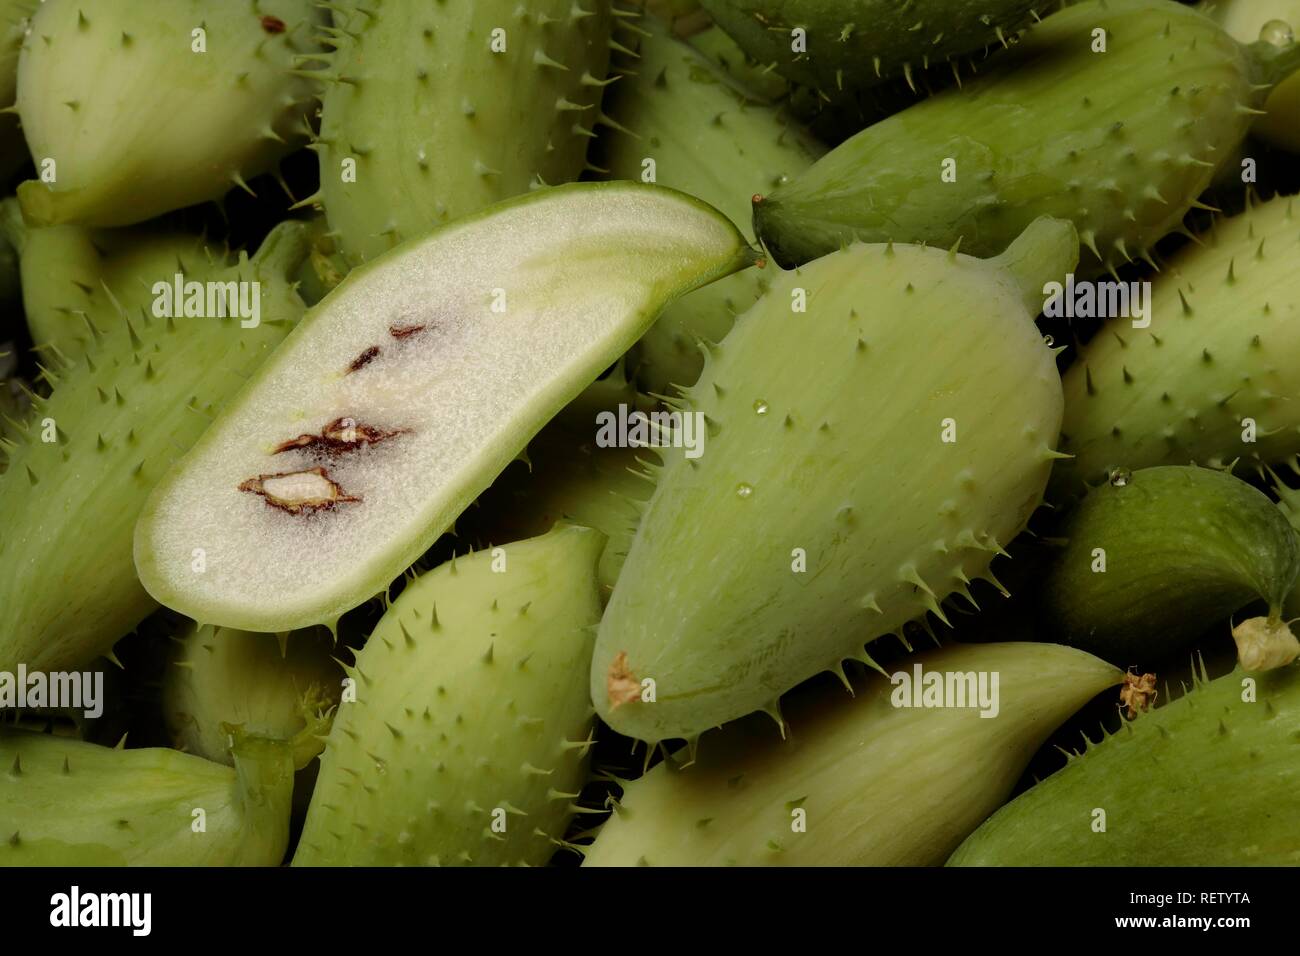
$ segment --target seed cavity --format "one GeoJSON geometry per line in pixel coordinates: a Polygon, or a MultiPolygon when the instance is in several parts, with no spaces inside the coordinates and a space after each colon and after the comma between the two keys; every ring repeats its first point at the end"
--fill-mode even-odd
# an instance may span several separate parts
{"type": "Polygon", "coordinates": [[[386,430],[344,417],[335,419],[326,425],[319,434],[303,434],[293,439],[283,442],[274,449],[273,454],[300,449],[307,449],[333,455],[354,450],[364,445],[373,445],[406,432],[406,429],[386,430]]]}
{"type": "Polygon", "coordinates": [[[417,334],[425,330],[427,326],[423,324],[416,325],[400,326],[396,325],[390,326],[389,331],[391,336],[396,339],[401,340],[417,334]]]}
{"type": "Polygon", "coordinates": [[[381,350],[378,346],[371,346],[359,354],[348,367],[348,373],[355,372],[365,367],[379,355],[381,350]]]}
{"type": "Polygon", "coordinates": [[[360,502],[361,498],[345,493],[340,485],[332,479],[322,466],[306,470],[263,475],[243,481],[237,488],[242,491],[262,496],[269,505],[293,515],[311,514],[317,511],[333,509],[339,503],[360,502]]]}

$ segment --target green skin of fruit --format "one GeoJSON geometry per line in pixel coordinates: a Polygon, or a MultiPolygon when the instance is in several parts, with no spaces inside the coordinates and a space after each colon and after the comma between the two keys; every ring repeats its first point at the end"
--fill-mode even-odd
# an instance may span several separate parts
{"type": "MultiPolygon", "coordinates": [[[[269,235],[256,256],[222,272],[193,278],[261,282],[261,324],[243,329],[239,318],[154,318],[148,310],[100,324],[96,346],[71,368],[49,398],[39,400],[0,484],[0,590],[0,670],[23,662],[32,670],[77,667],[103,653],[158,606],[139,584],[132,559],[132,529],[151,489],[176,457],[197,440],[219,409],[290,330],[305,308],[286,279],[307,254],[302,225],[288,222],[269,235]]],[[[175,267],[143,279],[170,282],[175,267]]]]}
{"type": "MultiPolygon", "coordinates": [[[[1300,0],[1210,0],[1200,6],[1221,23],[1226,31],[1240,42],[1249,43],[1259,38],[1264,27],[1274,21],[1286,23],[1294,32],[1300,29],[1300,0]]],[[[1252,129],[1253,134],[1271,145],[1300,154],[1300,72],[1279,83],[1270,94],[1264,107],[1268,115],[1258,118],[1252,129]]]]}
{"type": "MultiPolygon", "coordinates": [[[[18,62],[28,20],[39,4],[39,0],[0,0],[0,104],[13,105],[16,99],[18,62]]],[[[16,115],[6,114],[0,117],[0,180],[8,180],[31,158],[16,115]]]]}
{"type": "Polygon", "coordinates": [[[1294,755],[1300,726],[1300,664],[1248,678],[1240,669],[1213,681],[1197,680],[1197,687],[1175,701],[1139,716],[998,811],[960,846],[947,862],[961,866],[1294,866],[1300,862],[1300,818],[1291,811],[1300,782],[1300,764],[1294,755]],[[1094,830],[1097,809],[1105,811],[1105,832],[1094,830]],[[1207,780],[1223,787],[1223,793],[1207,794],[1207,780]],[[1254,681],[1253,694],[1247,692],[1246,680],[1254,681]]]}
{"type": "Polygon", "coordinates": [[[949,247],[960,239],[963,251],[984,256],[997,253],[1035,218],[1044,214],[1074,221],[1085,249],[1080,272],[1091,276],[1144,256],[1156,241],[1180,227],[1185,213],[1245,135],[1270,83],[1300,64],[1300,45],[1282,49],[1263,43],[1244,48],[1204,15],[1166,0],[1091,0],[1047,17],[1011,48],[996,55],[974,80],[921,102],[866,129],[832,151],[808,171],[754,203],[754,224],[759,237],[781,265],[797,264],[832,251],[851,240],[913,242],[949,247]],[[1107,53],[1092,53],[1093,29],[1106,29],[1107,53]],[[947,159],[956,161],[956,181],[942,181],[947,159]]]}
{"type": "MultiPolygon", "coordinates": [[[[301,631],[284,635],[283,643],[275,636],[191,623],[177,639],[177,653],[163,680],[163,713],[176,748],[214,762],[233,764],[229,734],[222,725],[240,726],[248,734],[290,742],[315,723],[311,717],[338,704],[343,674],[334,658],[334,643],[328,631],[301,631]]],[[[294,766],[302,767],[321,750],[319,740],[301,739],[294,766]]]]}
{"type": "Polygon", "coordinates": [[[1061,640],[1124,667],[1150,667],[1182,649],[1202,634],[1208,622],[1223,620],[1253,600],[1267,603],[1271,620],[1276,620],[1300,570],[1300,545],[1284,515],[1265,494],[1227,473],[1193,466],[1169,466],[1139,470],[1122,478],[1124,484],[1108,483],[1092,490],[1073,514],[1065,531],[1069,542],[1043,581],[1043,623],[1061,640]],[[1094,571],[1099,566],[1098,547],[1105,551],[1105,572],[1094,571]]]}
{"type": "MultiPolygon", "coordinates": [[[[774,108],[762,103],[691,46],[670,37],[664,28],[647,19],[635,71],[610,89],[604,109],[619,126],[610,130],[601,144],[605,151],[599,163],[613,179],[642,180],[647,174],[643,162],[653,158],[655,181],[705,200],[735,222],[747,222],[750,195],[769,190],[807,168],[825,150],[793,126],[774,108]]],[[[696,382],[704,363],[699,341],[719,342],[730,329],[736,315],[750,306],[763,292],[770,270],[750,270],[711,284],[669,306],[642,340],[638,378],[645,390],[655,394],[669,394],[671,385],[688,386],[696,382]]]]}
{"type": "Polygon", "coordinates": [[[0,775],[0,817],[5,835],[0,842],[0,866],[276,866],[282,862],[288,843],[293,770],[290,748],[283,743],[236,734],[233,768],[167,749],[113,749],[66,738],[19,731],[0,731],[0,763],[8,769],[0,775]],[[198,808],[204,811],[202,832],[195,832],[198,808]]]}
{"type": "Polygon", "coordinates": [[[702,5],[755,61],[770,65],[790,79],[831,93],[872,86],[890,77],[922,70],[931,64],[997,44],[1031,22],[1034,9],[1045,5],[1037,0],[887,0],[702,0],[702,5]],[[792,29],[801,28],[806,32],[806,51],[794,51],[792,29]]]}
{"type": "Polygon", "coordinates": [[[325,81],[319,144],[321,189],[318,195],[345,259],[351,266],[372,259],[404,240],[536,187],[573,181],[582,173],[608,67],[611,17],[609,0],[534,0],[525,6],[513,0],[486,0],[440,4],[386,1],[365,12],[336,12],[335,50],[320,78],[325,81]],[[492,52],[493,30],[505,30],[505,52],[492,52]],[[355,163],[355,181],[344,181],[344,163],[355,163]]]}
{"type": "Polygon", "coordinates": [[[702,456],[691,461],[678,449],[663,448],[666,461],[601,624],[591,675],[591,692],[601,718],[619,733],[649,741],[690,736],[767,706],[795,684],[850,657],[863,658],[863,643],[900,629],[987,572],[990,560],[1023,526],[1042,497],[1059,428],[1060,386],[1052,353],[1032,324],[1046,276],[1065,274],[1077,260],[1077,238],[1068,223],[1042,219],[998,260],[982,260],[922,247],[857,245],[775,279],[767,294],[737,322],[682,405],[711,423],[702,456]],[[946,418],[955,421],[956,442],[942,441],[946,418]],[[806,291],[806,315],[793,310],[799,289],[806,291]],[[648,679],[655,681],[654,703],[641,698],[648,679]],[[797,548],[804,551],[806,571],[796,571],[797,548]]]}
{"type": "Polygon", "coordinates": [[[23,305],[33,342],[38,346],[53,346],[64,358],[77,359],[96,343],[86,320],[103,329],[118,323],[122,311],[133,317],[152,306],[154,281],[170,281],[177,271],[194,278],[209,278],[231,264],[223,252],[207,248],[199,236],[144,229],[95,230],[73,225],[34,227],[24,222],[18,202],[12,198],[0,202],[0,233],[18,253],[23,305]]]}
{"type": "MultiPolygon", "coordinates": [[[[1279,480],[1274,480],[1272,487],[1278,499],[1278,506],[1293,528],[1300,535],[1300,491],[1288,487],[1279,480]]],[[[1285,621],[1292,621],[1300,617],[1300,575],[1283,602],[1282,616],[1285,621]]]]}
{"type": "Polygon", "coordinates": [[[35,223],[117,226],[140,222],[175,209],[218,198],[250,178],[269,171],[304,140],[317,86],[294,72],[297,57],[315,52],[322,14],[311,0],[162,0],[144,5],[132,0],[97,0],[92,6],[75,0],[46,0],[36,14],[18,66],[18,111],[40,178],[45,159],[56,161],[55,181],[31,180],[18,187],[25,214],[35,223]],[[206,29],[206,52],[192,52],[192,30],[206,29]]]}
{"type": "Polygon", "coordinates": [[[628,183],[581,183],[540,190],[456,221],[356,269],[319,304],[152,495],[137,526],[135,556],[142,582],[160,602],[196,620],[268,633],[330,623],[385,589],[457,519],[562,408],[631,347],[672,299],[754,263],[755,255],[731,223],[701,201],[662,187],[628,183]],[[295,513],[246,492],[249,479],[327,467],[327,475],[353,500],[295,513]],[[344,448],[336,456],[283,445],[345,417],[391,433],[394,440],[344,448]],[[191,551],[202,547],[208,558],[203,572],[193,569],[191,551]],[[421,329],[402,339],[393,329],[421,329]]]}
{"type": "Polygon", "coordinates": [[[1113,319],[1081,351],[1063,378],[1066,408],[1061,449],[1076,457],[1059,463],[1048,498],[1060,501],[1081,492],[1083,484],[1103,481],[1116,467],[1132,470],[1158,465],[1229,463],[1238,459],[1259,463],[1278,462],[1300,452],[1300,409],[1290,397],[1300,392],[1300,365],[1293,359],[1300,347],[1300,271],[1293,266],[1300,251],[1300,205],[1292,198],[1278,198],[1218,222],[1200,242],[1180,250],[1152,280],[1149,329],[1133,328],[1129,320],[1113,319]],[[1244,419],[1255,422],[1254,435],[1250,437],[1244,419]]]}
{"type": "Polygon", "coordinates": [[[543,865],[552,857],[584,781],[592,714],[583,675],[600,609],[594,570],[605,540],[593,529],[563,525],[547,535],[453,560],[414,580],[391,607],[348,672],[356,682],[356,701],[343,700],[331,732],[294,865],[543,865]]]}
{"type": "Polygon", "coordinates": [[[602,447],[596,444],[597,414],[625,405],[631,411],[653,412],[655,403],[637,392],[626,376],[622,361],[611,374],[589,386],[538,434],[519,461],[512,463],[456,525],[457,536],[494,544],[542,535],[561,520],[600,530],[608,540],[597,568],[603,599],[611,592],[627,554],[644,504],[654,487],[645,463],[658,461],[653,449],[602,447]]]}
{"type": "Polygon", "coordinates": [[[774,70],[767,66],[759,65],[747,56],[727,33],[718,27],[713,26],[699,33],[691,35],[689,39],[690,44],[719,66],[743,88],[768,101],[778,100],[789,92],[789,84],[774,70]]]}
{"type": "Polygon", "coordinates": [[[914,676],[913,666],[920,663],[924,673],[998,674],[999,709],[995,718],[981,717],[979,707],[895,707],[890,698],[902,689],[876,673],[853,682],[853,695],[824,687],[798,689],[782,703],[790,723],[783,740],[769,723],[750,718],[703,737],[696,762],[682,768],[670,759],[624,787],[624,796],[586,854],[585,866],[656,865],[683,866],[921,866],[941,864],[962,839],[1006,799],[1029,760],[1051,732],[1094,695],[1122,681],[1122,672],[1080,651],[1051,644],[998,643],[975,646],[954,645],[891,665],[892,671],[914,676]],[[805,830],[793,831],[794,810],[803,809],[805,830]]]}

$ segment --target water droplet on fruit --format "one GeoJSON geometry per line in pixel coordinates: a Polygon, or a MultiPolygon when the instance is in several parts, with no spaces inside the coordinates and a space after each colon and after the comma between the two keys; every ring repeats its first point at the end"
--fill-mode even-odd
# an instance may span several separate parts
{"type": "Polygon", "coordinates": [[[1286,21],[1275,19],[1267,22],[1261,28],[1259,36],[1260,40],[1276,47],[1283,48],[1290,46],[1295,40],[1294,30],[1286,21]]]}
{"type": "Polygon", "coordinates": [[[741,498],[749,498],[753,492],[753,487],[747,483],[742,482],[737,486],[736,491],[737,496],[741,498]]]}
{"type": "Polygon", "coordinates": [[[1126,469],[1117,469],[1111,473],[1110,480],[1111,485],[1117,487],[1124,487],[1131,481],[1131,472],[1126,469]]]}
{"type": "Polygon", "coordinates": [[[769,408],[766,402],[760,399],[754,402],[753,407],[756,414],[761,415],[767,415],[769,408]]]}

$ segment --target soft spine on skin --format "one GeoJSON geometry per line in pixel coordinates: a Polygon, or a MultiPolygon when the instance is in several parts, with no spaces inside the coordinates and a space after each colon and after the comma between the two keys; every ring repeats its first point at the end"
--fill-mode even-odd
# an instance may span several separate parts
{"type": "MultiPolygon", "coordinates": [[[[132,526],[149,493],[173,460],[197,439],[223,404],[293,327],[305,308],[286,278],[307,253],[302,224],[286,223],[272,231],[253,260],[243,254],[236,266],[188,275],[187,280],[262,282],[261,323],[255,328],[242,328],[240,317],[158,318],[147,308],[106,318],[85,316],[83,325],[90,344],[82,358],[44,373],[54,390],[49,397],[32,396],[33,409],[18,442],[8,448],[9,468],[0,479],[0,562],[7,571],[0,579],[0,670],[25,662],[32,670],[77,667],[106,651],[158,606],[138,582],[132,556],[132,526]]],[[[172,283],[171,267],[163,274],[136,278],[172,283]]]]}
{"type": "Polygon", "coordinates": [[[1085,250],[1079,272],[1095,276],[1139,259],[1150,260],[1152,246],[1165,235],[1182,230],[1184,216],[1245,137],[1271,86],[1300,65],[1300,45],[1239,44],[1209,18],[1169,0],[1087,0],[1045,18],[1009,49],[994,55],[975,79],[923,101],[865,129],[827,154],[806,172],[754,202],[755,230],[779,264],[797,264],[835,250],[848,241],[922,242],[947,248],[960,239],[971,254],[994,255],[1033,219],[1044,214],[1074,221],[1085,250]],[[1106,52],[1093,52],[1100,30],[1105,32],[1106,52]]]}
{"type": "MultiPolygon", "coordinates": [[[[643,33],[636,58],[626,57],[626,73],[607,93],[604,108],[610,128],[596,144],[607,178],[641,180],[646,177],[645,160],[654,160],[655,182],[696,196],[720,210],[734,222],[744,224],[749,217],[749,196],[768,191],[808,167],[825,150],[788,121],[782,112],[736,82],[691,45],[673,38],[664,27],[647,18],[638,24],[643,33]]],[[[730,329],[735,316],[751,305],[766,287],[768,270],[753,270],[713,283],[669,306],[642,340],[637,378],[646,390],[667,395],[671,385],[685,387],[694,384],[704,364],[702,340],[717,343],[730,329]]]]}
{"type": "Polygon", "coordinates": [[[591,742],[592,714],[584,673],[600,611],[595,570],[604,541],[600,532],[577,526],[559,526],[548,535],[455,559],[409,582],[347,671],[356,693],[345,694],[331,731],[294,865],[544,865],[560,845],[585,777],[584,759],[591,742]]]}
{"type": "Polygon", "coordinates": [[[823,669],[838,672],[843,658],[870,660],[862,645],[933,613],[946,620],[941,603],[989,573],[989,562],[1024,525],[1039,502],[1053,460],[1062,404],[1053,354],[1032,325],[1044,280],[1068,272],[1077,258],[1077,238],[1067,222],[1038,221],[997,261],[915,246],[856,245],[778,277],[712,354],[698,384],[674,407],[703,415],[708,431],[701,457],[686,458],[683,449],[663,448],[665,461],[602,622],[592,667],[591,692],[602,719],[620,733],[649,741],[690,736],[756,709],[775,711],[778,695],[823,669]],[[956,442],[942,440],[949,418],[956,442]]]}
{"type": "Polygon", "coordinates": [[[917,666],[923,675],[998,675],[995,716],[991,683],[984,684],[986,698],[935,709],[915,706],[913,684],[894,684],[876,673],[851,680],[853,694],[835,686],[815,684],[795,691],[784,702],[789,724],[784,739],[762,718],[739,721],[704,736],[697,747],[680,751],[635,781],[619,781],[624,792],[585,855],[587,866],[665,865],[670,866],[920,866],[941,864],[958,843],[1006,799],[1030,759],[1051,732],[1094,695],[1122,681],[1122,672],[1083,652],[1051,644],[1005,643],[974,646],[955,645],[892,664],[893,672],[914,680],[917,666]]]}
{"type": "Polygon", "coordinates": [[[1293,812],[1300,774],[1296,740],[1300,729],[1300,666],[1295,665],[1254,677],[1237,670],[1211,681],[1203,669],[1191,689],[1172,702],[1135,717],[1097,744],[1085,738],[1085,749],[1072,756],[1067,765],[998,811],[960,846],[949,860],[949,866],[1293,866],[1300,862],[1300,816],[1293,812]],[[1219,790],[1207,796],[1206,781],[1215,781],[1219,790]]]}
{"type": "Polygon", "coordinates": [[[607,79],[612,15],[609,0],[542,0],[526,4],[503,0],[430,4],[421,0],[349,0],[332,4],[334,25],[329,30],[332,52],[309,74],[325,84],[319,138],[312,144],[320,159],[321,191],[304,201],[321,203],[345,261],[352,267],[436,226],[534,188],[576,180],[586,167],[586,153],[607,79]]]}
{"type": "Polygon", "coordinates": [[[1300,252],[1300,206],[1294,197],[1278,197],[1229,218],[1219,218],[1205,236],[1173,257],[1152,281],[1148,328],[1134,328],[1127,319],[1110,318],[1091,341],[1080,348],[1076,361],[1063,377],[1066,402],[1061,448],[1074,457],[1059,464],[1049,496],[1059,501],[1081,492],[1084,484],[1104,481],[1112,470],[1196,462],[1211,465],[1240,461],[1249,466],[1281,462],[1300,452],[1300,407],[1293,398],[1300,386],[1300,271],[1294,267],[1300,252]]]}

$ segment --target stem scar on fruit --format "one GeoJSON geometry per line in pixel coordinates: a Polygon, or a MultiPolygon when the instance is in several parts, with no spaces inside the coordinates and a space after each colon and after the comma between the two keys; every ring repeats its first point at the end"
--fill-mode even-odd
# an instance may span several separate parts
{"type": "Polygon", "coordinates": [[[620,651],[611,662],[607,675],[607,693],[611,710],[625,704],[639,700],[641,689],[640,683],[629,668],[626,651],[620,651]]]}

